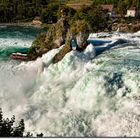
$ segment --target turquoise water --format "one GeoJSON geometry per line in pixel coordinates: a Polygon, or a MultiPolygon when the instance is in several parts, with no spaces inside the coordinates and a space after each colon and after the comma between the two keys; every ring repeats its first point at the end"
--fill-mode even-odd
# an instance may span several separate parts
{"type": "Polygon", "coordinates": [[[34,39],[38,33],[43,32],[44,32],[44,29],[32,27],[18,26],[0,26],[0,38],[10,38],[8,37],[17,38],[34,39]]]}
{"type": "Polygon", "coordinates": [[[0,61],[5,61],[10,59],[9,57],[11,53],[16,52],[22,52],[26,53],[27,52],[29,47],[31,46],[32,42],[35,38],[40,32],[44,32],[46,30],[42,29],[33,27],[11,26],[0,26],[0,61]]]}

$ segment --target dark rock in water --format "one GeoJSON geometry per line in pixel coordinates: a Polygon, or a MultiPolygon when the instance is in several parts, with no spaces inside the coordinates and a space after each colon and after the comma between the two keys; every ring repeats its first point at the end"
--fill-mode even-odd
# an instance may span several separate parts
{"type": "Polygon", "coordinates": [[[28,53],[28,56],[29,60],[34,60],[38,57],[40,57],[45,53],[53,49],[58,48],[62,45],[65,44],[65,45],[55,56],[53,60],[54,63],[56,63],[63,59],[63,58],[66,54],[72,50],[71,43],[71,39],[74,37],[76,39],[77,45],[78,46],[76,50],[81,51],[85,49],[87,45],[87,43],[86,41],[89,35],[90,28],[86,21],[82,20],[75,21],[70,27],[65,17],[63,16],[56,24],[52,25],[52,26],[47,33],[41,33],[36,39],[33,43],[28,53]]]}
{"type": "Polygon", "coordinates": [[[63,59],[64,56],[72,50],[70,46],[71,45],[66,45],[59,51],[60,52],[56,54],[53,59],[53,63],[56,63],[63,59]]]}
{"type": "Polygon", "coordinates": [[[78,47],[77,50],[84,50],[85,49],[87,45],[87,41],[89,34],[90,30],[90,26],[89,25],[86,21],[82,20],[79,20],[77,21],[71,26],[70,31],[72,34],[76,39],[78,47]]]}
{"type": "Polygon", "coordinates": [[[65,45],[55,56],[53,60],[53,63],[56,63],[63,59],[63,58],[66,54],[72,50],[70,43],[70,41],[72,38],[72,36],[69,30],[68,30],[65,41],[65,45]]]}
{"type": "Polygon", "coordinates": [[[87,40],[89,35],[89,33],[84,33],[80,32],[76,37],[77,42],[78,46],[77,49],[78,51],[82,51],[86,48],[87,44],[87,40]]]}

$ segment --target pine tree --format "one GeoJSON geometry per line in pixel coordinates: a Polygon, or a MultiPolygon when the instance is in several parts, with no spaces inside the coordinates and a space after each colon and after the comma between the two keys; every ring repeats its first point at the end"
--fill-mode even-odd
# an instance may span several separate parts
{"type": "Polygon", "coordinates": [[[14,116],[10,119],[6,118],[5,120],[3,117],[2,109],[0,109],[0,137],[23,137],[24,129],[24,120],[22,119],[19,123],[17,127],[15,127],[13,126],[15,122],[15,116],[14,116]]]}
{"type": "MultiPolygon", "coordinates": [[[[24,121],[25,120],[21,119],[17,126],[14,126],[15,120],[15,116],[14,116],[10,119],[6,118],[5,120],[3,117],[3,113],[1,107],[0,110],[0,137],[33,137],[33,134],[29,132],[28,131],[26,135],[25,132],[25,126],[24,121]]],[[[36,138],[37,137],[43,137],[43,136],[42,132],[41,134],[37,134],[36,138]]]]}

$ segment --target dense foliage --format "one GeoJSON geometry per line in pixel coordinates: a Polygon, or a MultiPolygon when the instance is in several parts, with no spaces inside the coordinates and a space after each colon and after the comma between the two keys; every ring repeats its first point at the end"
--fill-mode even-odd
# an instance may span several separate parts
{"type": "Polygon", "coordinates": [[[102,29],[100,28],[105,28],[107,24],[108,21],[105,15],[105,14],[99,6],[95,6],[93,5],[89,7],[84,7],[76,12],[76,13],[71,20],[71,23],[70,24],[74,23],[74,21],[81,20],[86,20],[84,21],[88,22],[92,29],[90,30],[95,31],[99,29],[99,28],[102,29]]]}
{"type": "MultiPolygon", "coordinates": [[[[60,4],[64,1],[61,2],[52,0],[0,0],[0,22],[16,22],[20,20],[25,21],[29,21],[36,16],[44,15],[43,14],[46,9],[48,10],[46,11],[53,12],[51,11],[56,9],[55,8],[57,9],[56,5],[60,4]],[[53,5],[51,9],[51,5],[53,4],[53,5]]],[[[50,18],[52,16],[52,12],[51,14],[49,13],[50,18]]]]}
{"type": "MultiPolygon", "coordinates": [[[[0,137],[34,137],[32,136],[34,135],[29,132],[25,134],[25,126],[24,121],[22,118],[17,125],[16,127],[15,122],[15,116],[14,116],[10,119],[8,118],[4,119],[3,117],[3,113],[1,107],[0,110],[0,137]]],[[[42,132],[41,134],[37,134],[37,137],[43,137],[43,136],[42,132]]]]}
{"type": "MultiPolygon", "coordinates": [[[[78,0],[0,0],[0,22],[9,22],[26,21],[30,21],[36,16],[41,16],[43,22],[47,23],[51,23],[56,22],[58,14],[57,16],[57,14],[59,7],[71,1],[74,3],[74,2],[78,2],[78,0]]],[[[119,13],[117,14],[122,14],[126,13],[126,9],[132,7],[130,6],[135,6],[138,8],[140,8],[140,1],[138,0],[87,0],[87,2],[89,1],[93,2],[93,3],[95,6],[99,4],[112,4],[115,6],[115,10],[119,13]]],[[[85,0],[81,0],[80,2],[83,1],[85,0]]]]}

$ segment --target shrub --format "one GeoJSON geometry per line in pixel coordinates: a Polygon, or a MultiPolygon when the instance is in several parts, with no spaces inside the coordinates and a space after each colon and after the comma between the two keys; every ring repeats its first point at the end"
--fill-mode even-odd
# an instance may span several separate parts
{"type": "Polygon", "coordinates": [[[41,21],[44,23],[56,23],[57,21],[57,12],[59,8],[59,5],[55,4],[52,4],[48,5],[48,7],[44,9],[42,9],[41,16],[41,21]]]}
{"type": "MultiPolygon", "coordinates": [[[[4,119],[3,117],[3,113],[1,107],[0,109],[0,137],[33,137],[33,133],[32,135],[29,131],[26,135],[25,133],[25,129],[24,120],[22,119],[20,120],[17,126],[15,126],[15,116],[14,116],[10,119],[8,118],[4,119]]],[[[42,132],[41,134],[37,134],[37,137],[43,137],[43,136],[42,132]]]]}
{"type": "Polygon", "coordinates": [[[15,120],[15,116],[14,116],[10,119],[6,118],[6,119],[3,118],[3,114],[1,108],[0,111],[0,137],[21,137],[25,136],[23,134],[25,129],[24,124],[24,120],[22,119],[18,124],[15,128],[14,126],[15,120]]]}

